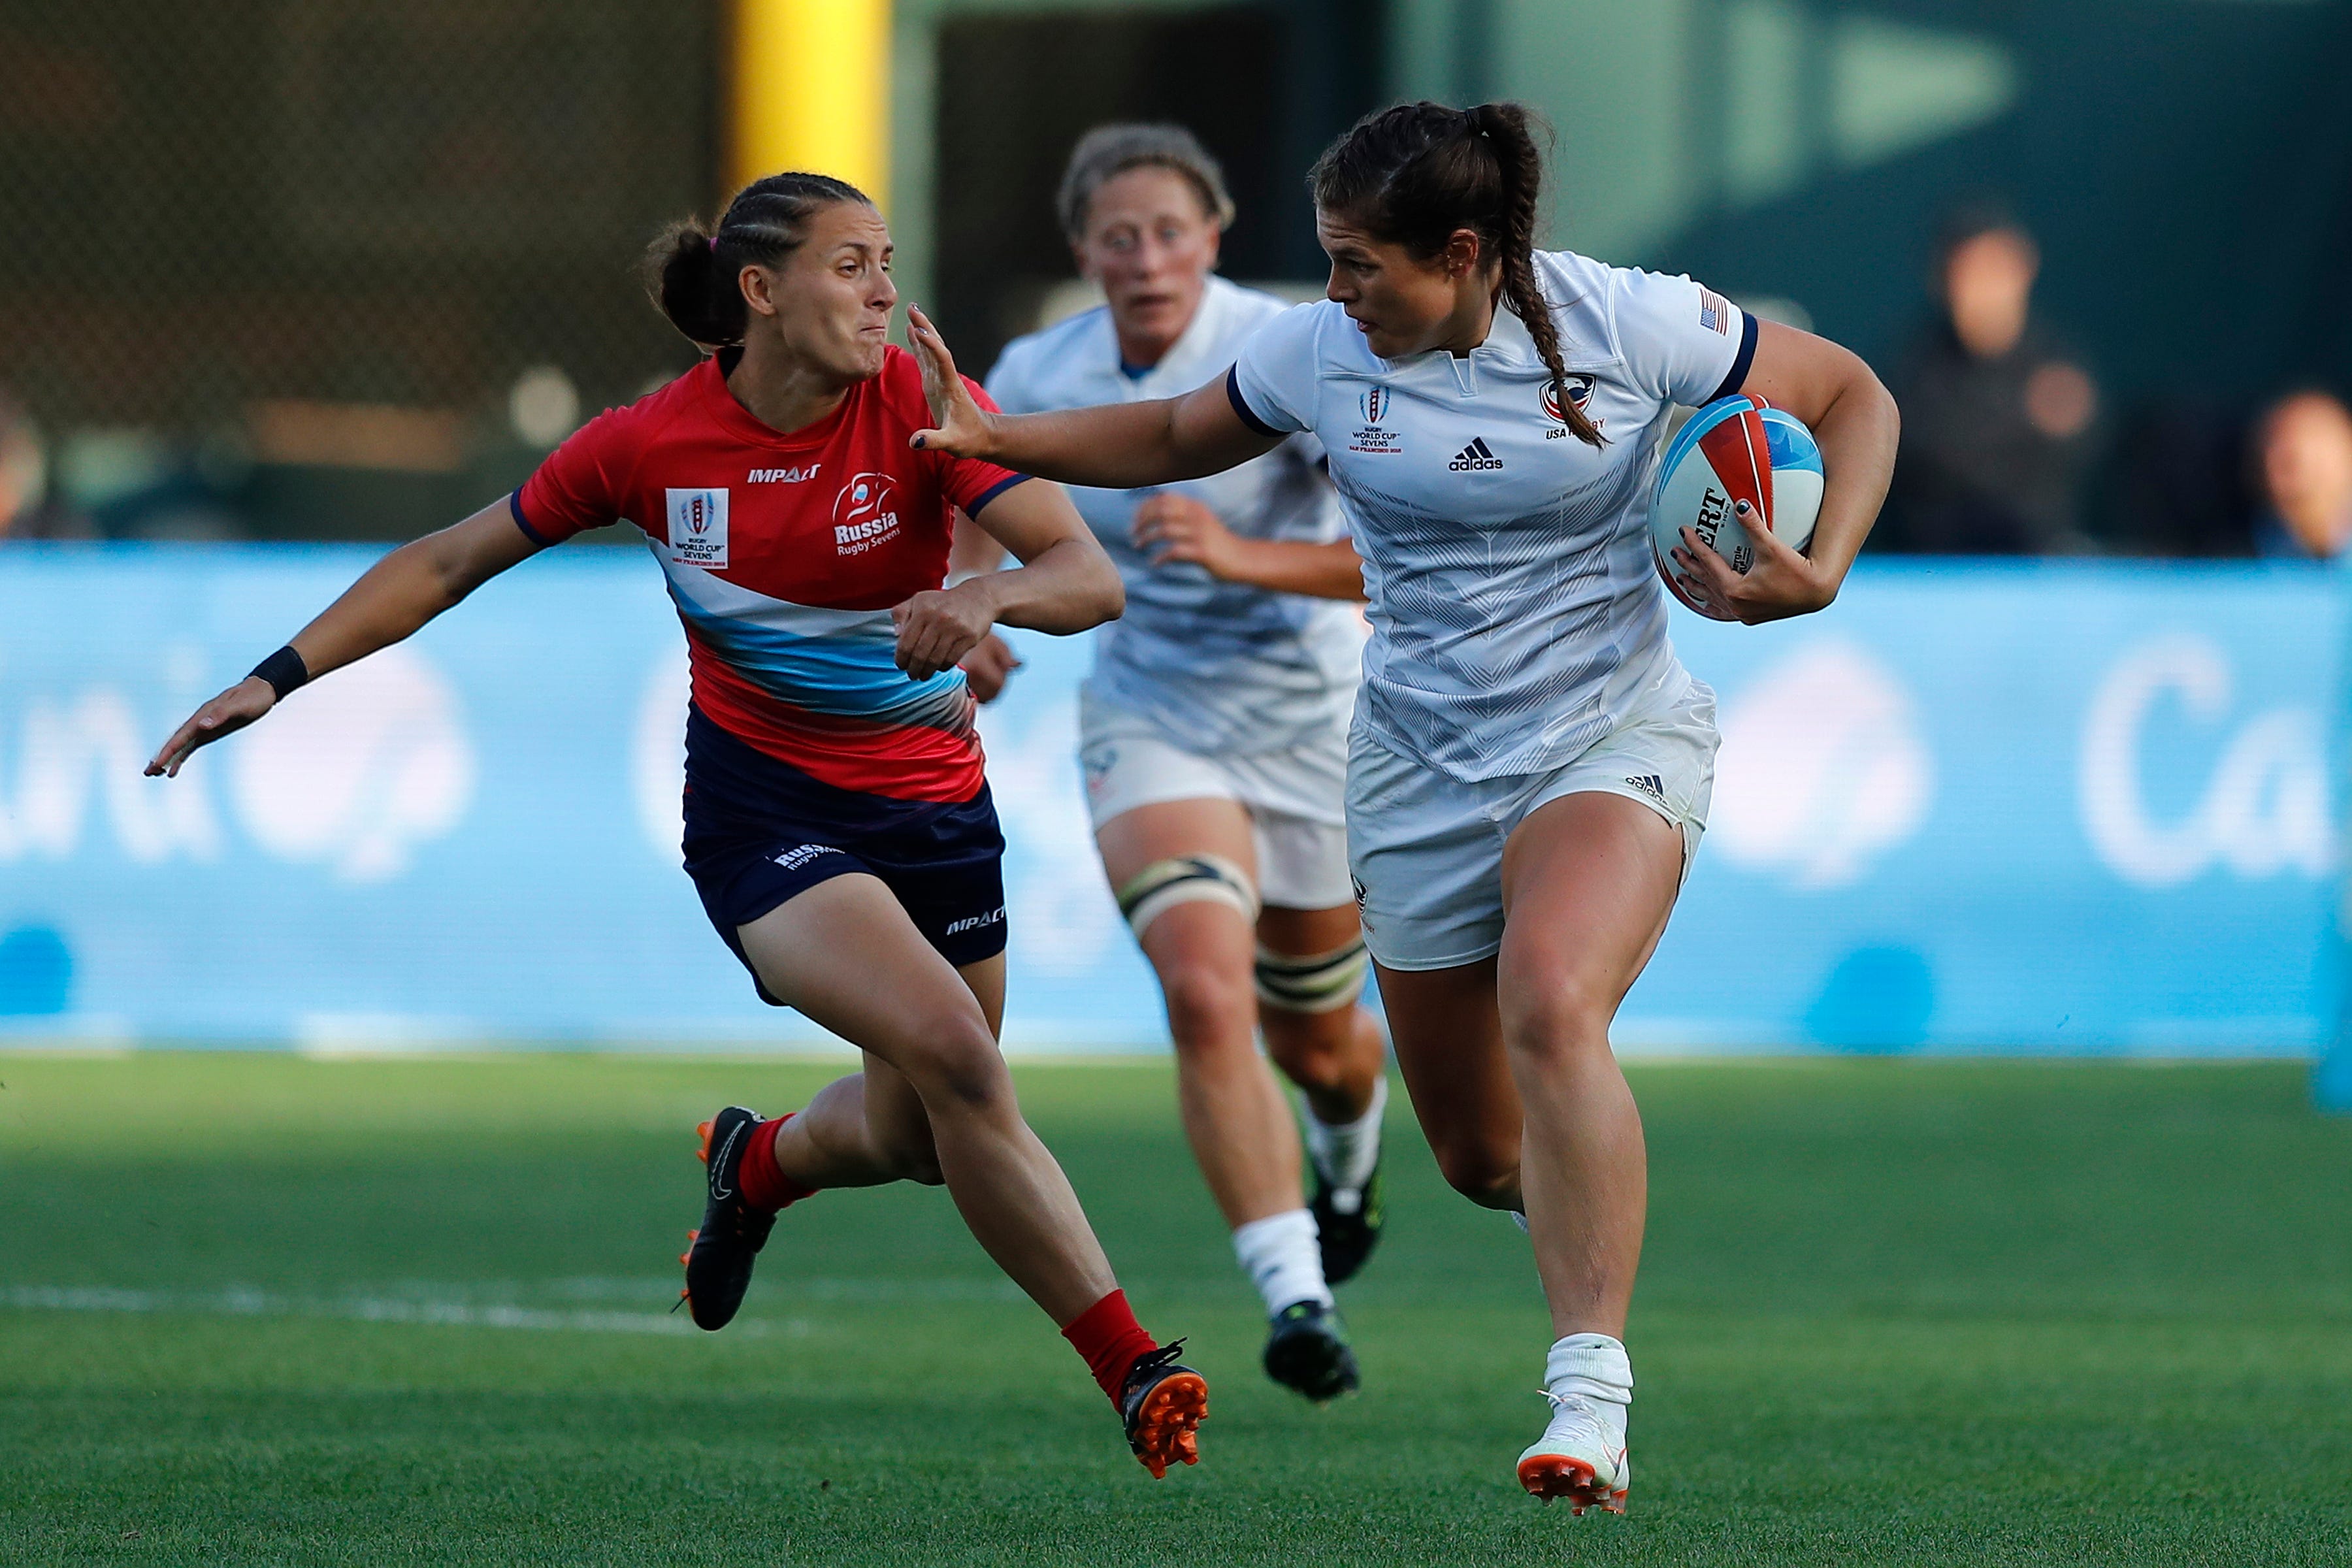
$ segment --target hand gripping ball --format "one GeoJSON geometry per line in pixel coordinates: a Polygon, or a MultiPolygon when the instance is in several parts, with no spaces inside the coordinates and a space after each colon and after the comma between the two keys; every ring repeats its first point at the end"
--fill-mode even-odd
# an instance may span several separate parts
{"type": "Polygon", "coordinates": [[[1811,541],[1822,494],[1823,472],[1820,450],[1808,428],[1794,416],[1748,394],[1721,398],[1697,410],[1673,439],[1661,463],[1651,501],[1651,535],[1654,565],[1670,592],[1687,607],[1720,619],[1691,600],[1680,584],[1671,552],[1683,544],[1681,530],[1687,525],[1742,575],[1753,565],[1755,552],[1748,533],[1760,525],[1800,551],[1811,541]]]}

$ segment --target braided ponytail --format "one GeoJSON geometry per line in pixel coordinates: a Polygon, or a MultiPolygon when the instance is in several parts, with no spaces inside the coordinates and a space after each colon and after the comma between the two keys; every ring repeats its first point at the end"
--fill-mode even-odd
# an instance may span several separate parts
{"type": "Polygon", "coordinates": [[[1521,321],[1550,375],[1548,405],[1576,437],[1598,447],[1604,438],[1570,397],[1556,326],[1541,289],[1533,258],[1542,175],[1542,156],[1534,136],[1535,117],[1517,102],[1487,103],[1463,111],[1427,100],[1400,105],[1367,116],[1322,154],[1308,179],[1318,208],[1347,216],[1378,238],[1401,245],[1421,260],[1443,252],[1455,232],[1467,227],[1479,237],[1482,256],[1498,262],[1501,301],[1521,321]]]}
{"type": "Polygon", "coordinates": [[[1528,111],[1517,103],[1488,103],[1468,110],[1475,132],[1491,144],[1498,163],[1502,187],[1502,232],[1496,250],[1501,266],[1501,298],[1523,323],[1550,374],[1551,405],[1572,435],[1596,448],[1603,443],[1599,431],[1570,398],[1556,324],[1538,280],[1533,259],[1543,161],[1532,133],[1528,111]]]}
{"type": "Polygon", "coordinates": [[[647,291],[677,331],[698,344],[708,348],[741,343],[750,311],[739,281],[744,266],[780,267],[805,239],[810,218],[821,208],[845,201],[872,205],[862,192],[842,181],[820,174],[787,173],[764,177],[739,193],[713,228],[691,218],[668,225],[647,249],[644,268],[647,291]]]}

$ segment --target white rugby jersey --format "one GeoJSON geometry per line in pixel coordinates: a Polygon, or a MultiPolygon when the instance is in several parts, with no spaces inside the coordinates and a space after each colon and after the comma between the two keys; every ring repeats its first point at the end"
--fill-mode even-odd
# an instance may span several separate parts
{"type": "Polygon", "coordinates": [[[1565,251],[1534,258],[1568,370],[1570,393],[1607,441],[1596,451],[1546,409],[1549,376],[1521,321],[1499,309],[1486,341],[1463,359],[1440,350],[1392,361],[1377,358],[1337,302],[1292,308],[1251,336],[1228,377],[1228,391],[1243,420],[1268,434],[1311,431],[1320,437],[1365,570],[1373,637],[1366,654],[1359,719],[1388,747],[1465,782],[1549,771],[1609,734],[1639,698],[1671,694],[1688,679],[1674,656],[1646,531],[1648,492],[1668,411],[1738,390],[1752,360],[1756,326],[1743,312],[1688,279],[1615,268],[1565,251]]]}
{"type": "MultiPolygon", "coordinates": [[[[1153,489],[1115,490],[1073,486],[1068,493],[1120,571],[1128,595],[1124,616],[1100,629],[1090,689],[1146,720],[1175,743],[1194,752],[1243,753],[1293,745],[1317,729],[1345,725],[1352,708],[1365,637],[1362,619],[1354,605],[1219,583],[1194,563],[1156,567],[1132,540],[1132,512],[1153,489]]],[[[1006,413],[1023,414],[1179,395],[1217,377],[1252,331],[1284,313],[1282,300],[1212,276],[1192,322],[1160,363],[1137,377],[1124,372],[1108,308],[1097,308],[1008,344],[984,384],[1006,413]]],[[[1303,436],[1233,470],[1167,488],[1200,500],[1236,533],[1251,538],[1327,542],[1345,536],[1346,525],[1321,467],[1322,451],[1312,436],[1303,436]]]]}

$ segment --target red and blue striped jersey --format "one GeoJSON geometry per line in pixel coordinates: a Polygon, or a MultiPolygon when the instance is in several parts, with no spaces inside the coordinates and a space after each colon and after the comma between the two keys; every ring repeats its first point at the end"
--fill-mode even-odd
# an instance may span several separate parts
{"type": "Polygon", "coordinates": [[[953,506],[973,513],[1022,477],[994,465],[909,448],[910,435],[931,423],[915,358],[891,346],[879,374],[853,387],[833,416],[786,436],[762,425],[736,401],[715,358],[631,405],[605,412],[566,440],[512,498],[516,522],[534,540],[549,544],[623,519],[640,528],[664,570],[688,642],[695,708],[735,739],[826,785],[910,803],[971,800],[983,784],[972,700],[960,669],[914,682],[895,666],[891,607],[944,580],[953,506]]]}

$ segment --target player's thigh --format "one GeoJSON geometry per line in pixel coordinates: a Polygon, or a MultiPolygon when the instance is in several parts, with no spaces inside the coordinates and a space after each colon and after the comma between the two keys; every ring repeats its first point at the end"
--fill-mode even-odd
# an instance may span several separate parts
{"type": "Polygon", "coordinates": [[[879,878],[862,872],[834,877],[793,897],[761,917],[738,928],[739,940],[763,985],[775,998],[917,1081],[944,1072],[961,1081],[1002,1072],[988,1016],[967,980],[925,939],[890,889],[879,878]]]}
{"type": "Polygon", "coordinates": [[[1395,1059],[1416,1114],[1448,1181],[1463,1192],[1475,1194],[1514,1178],[1517,1168],[1522,1108],[1504,1050],[1496,987],[1496,960],[1490,958],[1436,970],[1376,969],[1395,1059]]]}
{"type": "Polygon", "coordinates": [[[957,966],[957,972],[980,1005],[992,1034],[1001,1037],[1006,994],[1006,960],[1003,952],[1000,952],[988,957],[957,966]]]}
{"type": "Polygon", "coordinates": [[[1211,854],[1239,867],[1255,884],[1256,858],[1251,818],[1245,807],[1232,798],[1206,796],[1150,803],[1128,809],[1101,822],[1095,833],[1106,876],[1116,891],[1160,861],[1211,854]]]}
{"type": "Polygon", "coordinates": [[[1286,956],[1306,957],[1338,950],[1360,939],[1360,924],[1357,910],[1351,902],[1318,909],[1290,909],[1269,906],[1262,910],[1257,924],[1257,940],[1267,951],[1286,956]]]}
{"type": "Polygon", "coordinates": [[[1096,835],[1107,879],[1130,911],[1148,911],[1148,920],[1134,934],[1176,1007],[1241,1005],[1237,998],[1246,990],[1254,951],[1251,921],[1240,906],[1253,901],[1256,863],[1250,816],[1241,804],[1227,798],[1203,797],[1151,803],[1125,811],[1103,822],[1096,835]],[[1202,889],[1221,896],[1165,901],[1164,907],[1136,903],[1127,892],[1155,868],[1204,857],[1212,858],[1236,872],[1246,886],[1209,888],[1202,878],[1202,889]]]}
{"type": "Polygon", "coordinates": [[[1280,1060],[1287,1060],[1290,1051],[1348,1050],[1356,1040],[1358,1014],[1356,1007],[1366,966],[1357,910],[1352,902],[1318,909],[1265,908],[1258,918],[1256,931],[1261,973],[1258,994],[1260,1020],[1270,1050],[1280,1060]],[[1276,999],[1276,992],[1289,976],[1273,977],[1276,990],[1269,990],[1268,960],[1328,960],[1351,968],[1345,986],[1311,1007],[1293,1006],[1276,999]]]}
{"type": "Polygon", "coordinates": [[[1660,939],[1679,889],[1686,855],[1684,831],[1645,805],[1614,793],[1579,792],[1548,801],[1517,824],[1507,844],[1503,859],[1504,931],[1497,973],[1500,1017],[1513,1043],[1580,1037],[1589,1044],[1595,1028],[1602,1032],[1660,939]]]}

